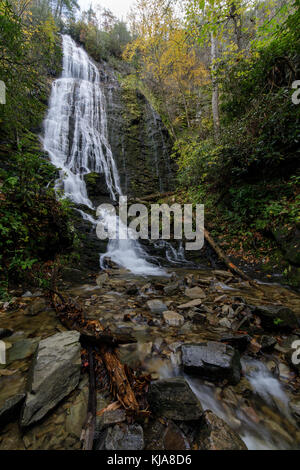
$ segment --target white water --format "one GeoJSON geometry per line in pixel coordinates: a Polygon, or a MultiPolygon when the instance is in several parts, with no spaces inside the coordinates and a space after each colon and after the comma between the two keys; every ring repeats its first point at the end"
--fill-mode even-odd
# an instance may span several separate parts
{"type": "MultiPolygon", "coordinates": [[[[244,410],[233,406],[229,407],[224,405],[221,401],[216,398],[215,389],[205,384],[200,380],[189,376],[185,376],[192,389],[199,399],[204,409],[209,409],[225,421],[229,426],[237,431],[249,450],[268,450],[287,449],[291,448],[291,442],[285,442],[283,437],[267,427],[263,420],[259,422],[252,421],[249,416],[245,414],[244,410]]],[[[254,394],[258,396],[266,406],[274,410],[276,414],[293,422],[289,412],[288,404],[289,400],[279,380],[275,378],[264,363],[256,360],[242,361],[243,372],[253,388],[254,394]]],[[[254,397],[248,401],[255,407],[254,397]]]]}
{"type": "MultiPolygon", "coordinates": [[[[69,198],[75,203],[84,205],[91,209],[95,209],[88,197],[84,176],[91,172],[104,173],[111,199],[115,200],[122,194],[118,172],[108,139],[106,102],[100,79],[99,70],[82,48],[76,46],[75,42],[68,36],[63,35],[63,71],[61,77],[53,82],[48,111],[44,124],[44,148],[48,153],[53,164],[60,169],[60,177],[56,183],[56,190],[63,190],[64,196],[69,198]]],[[[165,275],[165,271],[147,261],[145,252],[135,240],[117,240],[109,240],[106,256],[119,265],[129,270],[134,274],[153,275],[165,275]]],[[[84,212],[80,211],[83,218],[96,225],[97,220],[84,212]]],[[[123,233],[128,229],[118,220],[119,231],[123,233]]],[[[107,214],[104,210],[100,217],[105,220],[107,214]]]]}
{"type": "Polygon", "coordinates": [[[258,410],[259,422],[252,419],[239,404],[237,406],[223,402],[218,395],[217,389],[213,384],[209,384],[198,378],[183,373],[180,366],[181,362],[180,354],[176,351],[170,355],[169,361],[162,362],[158,360],[157,365],[152,361],[151,365],[152,369],[159,373],[159,379],[164,379],[183,375],[193,391],[198,398],[204,410],[211,410],[239,434],[249,450],[282,450],[294,448],[290,439],[285,440],[284,437],[275,430],[270,428],[264,420],[266,411],[260,412],[256,405],[256,398],[258,395],[261,404],[276,413],[279,419],[287,420],[294,425],[295,424],[290,414],[288,405],[289,399],[280,382],[270,371],[266,365],[260,361],[249,359],[242,361],[243,373],[252,386],[253,394],[248,399],[249,407],[258,410]]]}

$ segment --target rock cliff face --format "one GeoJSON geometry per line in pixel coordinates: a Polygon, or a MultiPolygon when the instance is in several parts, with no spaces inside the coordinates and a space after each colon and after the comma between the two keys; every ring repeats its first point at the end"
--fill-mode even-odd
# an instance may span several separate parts
{"type": "Polygon", "coordinates": [[[126,79],[117,79],[117,73],[107,65],[100,65],[101,77],[104,86],[107,104],[109,140],[118,168],[123,192],[130,196],[139,196],[161,191],[162,192],[169,190],[174,184],[175,166],[170,157],[171,151],[171,138],[160,117],[152,107],[143,94],[127,83],[126,79]]]}

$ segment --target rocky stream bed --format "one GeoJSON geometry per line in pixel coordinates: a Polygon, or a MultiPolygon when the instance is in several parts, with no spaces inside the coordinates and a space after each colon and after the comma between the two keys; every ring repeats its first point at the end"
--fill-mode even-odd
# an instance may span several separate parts
{"type": "MultiPolygon", "coordinates": [[[[293,342],[300,340],[300,295],[279,285],[259,284],[257,288],[223,270],[197,270],[179,268],[169,272],[171,277],[149,278],[133,275],[124,270],[112,268],[95,275],[87,275],[76,269],[66,269],[58,284],[61,292],[80,302],[88,320],[100,320],[102,325],[117,335],[129,340],[118,346],[118,354],[123,364],[152,376],[146,391],[149,414],[134,416],[116,403],[105,380],[97,385],[97,409],[94,450],[119,450],[248,449],[300,449],[300,365],[292,364],[293,342]]],[[[40,291],[25,292],[15,289],[12,301],[3,305],[0,314],[0,338],[6,349],[6,363],[0,366],[0,449],[82,449],[82,430],[86,423],[89,391],[86,357],[78,332],[67,330],[58,319],[47,295],[40,291]]]]}

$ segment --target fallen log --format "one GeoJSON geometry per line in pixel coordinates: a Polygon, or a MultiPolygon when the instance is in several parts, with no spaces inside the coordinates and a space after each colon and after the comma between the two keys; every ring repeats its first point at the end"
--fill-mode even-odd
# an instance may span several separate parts
{"type": "Polygon", "coordinates": [[[256,282],[247,275],[231,261],[228,257],[219,246],[213,239],[210,234],[205,228],[204,231],[204,236],[206,240],[222,262],[227,266],[229,270],[240,277],[244,280],[249,282],[252,286],[258,288],[260,291],[261,289],[256,282]]]}

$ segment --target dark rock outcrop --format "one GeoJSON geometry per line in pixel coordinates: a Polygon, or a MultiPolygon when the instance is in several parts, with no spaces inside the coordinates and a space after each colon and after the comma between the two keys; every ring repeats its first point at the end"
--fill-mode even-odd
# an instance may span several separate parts
{"type": "Polygon", "coordinates": [[[239,353],[229,345],[221,343],[210,341],[197,344],[187,344],[182,346],[182,361],[184,369],[187,372],[212,381],[217,381],[226,379],[229,382],[235,384],[239,382],[240,378],[241,366],[239,353]]]}

